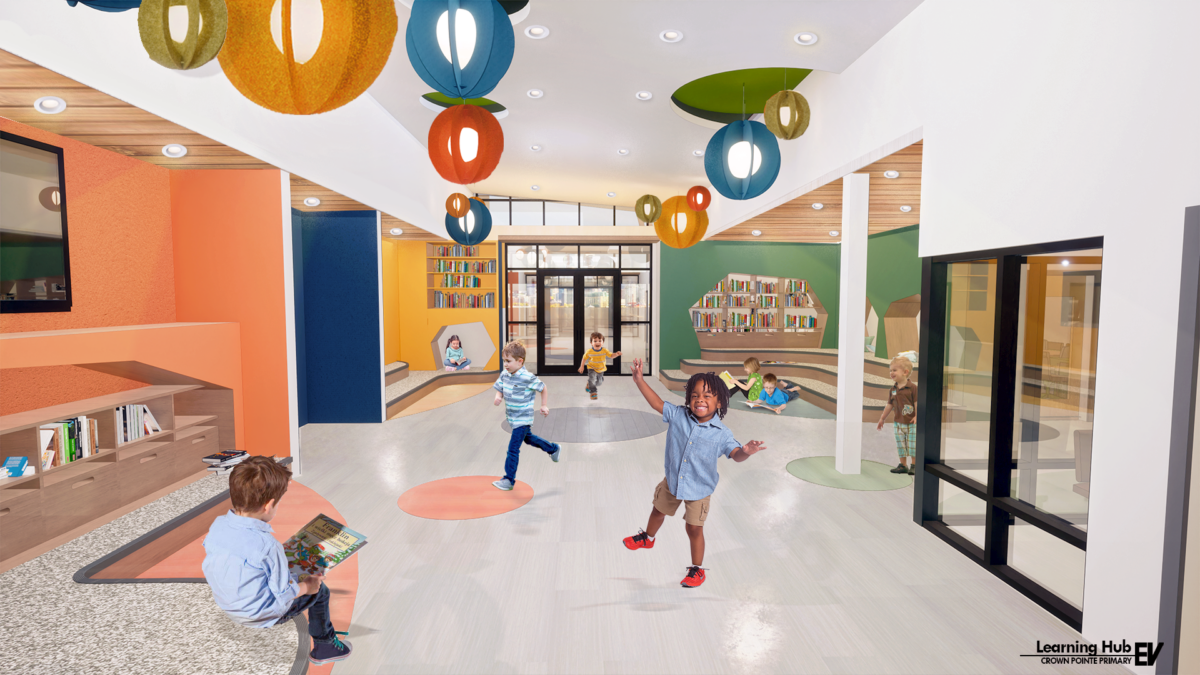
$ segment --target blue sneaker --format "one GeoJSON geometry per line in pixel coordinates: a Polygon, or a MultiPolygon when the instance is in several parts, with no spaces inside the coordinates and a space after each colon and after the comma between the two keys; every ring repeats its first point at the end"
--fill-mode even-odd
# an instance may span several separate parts
{"type": "Polygon", "coordinates": [[[338,636],[346,633],[335,633],[333,640],[330,642],[314,642],[314,647],[310,652],[309,659],[312,664],[320,665],[346,659],[350,654],[352,649],[349,640],[341,640],[338,636]]]}
{"type": "Polygon", "coordinates": [[[493,486],[501,490],[507,491],[511,491],[514,487],[514,483],[506,478],[503,478],[500,480],[492,482],[493,486]]]}
{"type": "Polygon", "coordinates": [[[552,461],[558,463],[561,450],[560,444],[554,443],[552,445],[554,448],[554,452],[549,455],[552,461]]]}

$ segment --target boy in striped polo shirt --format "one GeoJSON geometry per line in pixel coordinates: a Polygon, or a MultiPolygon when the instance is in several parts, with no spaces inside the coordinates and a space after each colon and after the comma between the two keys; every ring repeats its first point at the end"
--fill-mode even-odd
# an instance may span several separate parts
{"type": "Polygon", "coordinates": [[[505,476],[492,484],[500,490],[513,490],[521,445],[525,443],[536,447],[549,454],[552,461],[559,462],[560,446],[542,439],[531,432],[531,426],[533,421],[535,392],[541,392],[541,404],[540,411],[545,417],[549,412],[545,383],[524,368],[526,352],[524,346],[518,342],[509,342],[502,351],[504,372],[492,387],[497,390],[494,405],[505,403],[507,420],[512,430],[505,466],[505,476]]]}

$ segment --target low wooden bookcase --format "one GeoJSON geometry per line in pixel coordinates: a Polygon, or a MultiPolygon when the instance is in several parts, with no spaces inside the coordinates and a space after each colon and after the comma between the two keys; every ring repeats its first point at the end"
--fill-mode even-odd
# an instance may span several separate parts
{"type": "Polygon", "coordinates": [[[232,414],[227,406],[214,406],[211,415],[198,411],[197,402],[205,399],[192,394],[203,385],[156,385],[0,417],[0,456],[24,456],[37,472],[33,475],[0,479],[0,570],[10,567],[5,562],[109,514],[119,515],[122,508],[182,480],[202,477],[206,469],[200,458],[219,451],[218,427],[232,428],[232,414]],[[39,426],[83,415],[98,420],[99,453],[43,472],[40,457],[39,426]],[[151,410],[163,431],[119,445],[115,409],[128,404],[144,404],[151,410]]]}
{"type": "Polygon", "coordinates": [[[731,348],[763,349],[776,348],[821,348],[828,314],[807,279],[733,273],[728,275],[711,290],[699,298],[689,310],[702,349],[731,348]]]}

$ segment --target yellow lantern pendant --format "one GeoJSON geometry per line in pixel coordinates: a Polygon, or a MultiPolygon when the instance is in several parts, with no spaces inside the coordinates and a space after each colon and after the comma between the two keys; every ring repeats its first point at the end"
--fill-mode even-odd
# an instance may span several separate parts
{"type": "Polygon", "coordinates": [[[228,18],[227,9],[224,0],[143,0],[138,12],[139,30],[144,48],[151,59],[166,68],[178,70],[188,70],[197,68],[216,58],[225,41],[228,18]],[[171,8],[185,7],[187,21],[175,23],[176,30],[172,31],[171,8]]]}
{"type": "Polygon", "coordinates": [[[656,234],[663,243],[674,248],[687,248],[701,241],[705,235],[708,223],[707,213],[703,211],[698,212],[691,209],[685,196],[675,196],[663,203],[661,216],[655,223],[656,234]]]}
{"type": "Polygon", "coordinates": [[[787,140],[792,140],[804,134],[810,122],[810,107],[805,98],[797,92],[792,90],[785,90],[779,92],[767,100],[764,109],[764,123],[770,132],[780,139],[787,140]]]}

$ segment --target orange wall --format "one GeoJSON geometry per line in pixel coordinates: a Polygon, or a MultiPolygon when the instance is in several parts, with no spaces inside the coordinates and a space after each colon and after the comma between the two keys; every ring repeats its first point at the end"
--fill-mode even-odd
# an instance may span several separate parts
{"type": "Polygon", "coordinates": [[[384,334],[384,365],[401,360],[400,300],[399,243],[392,240],[382,239],[382,258],[383,286],[382,291],[384,334]]]}
{"type": "MultiPolygon", "coordinates": [[[[245,446],[240,447],[254,454],[290,456],[289,392],[285,303],[284,234],[285,230],[282,173],[276,170],[179,170],[170,173],[171,204],[175,255],[175,298],[178,321],[224,321],[240,323],[245,446]]],[[[291,228],[290,211],[285,226],[290,238],[291,228]]]]}
{"type": "MultiPolygon", "coordinates": [[[[55,330],[174,322],[176,318],[173,268],[169,170],[0,117],[0,130],[63,148],[64,154],[73,306],[71,312],[0,314],[0,333],[55,330]]],[[[0,415],[18,412],[144,386],[138,382],[72,366],[9,369],[0,373],[0,415]]]]}
{"type": "MultiPolygon", "coordinates": [[[[399,311],[401,359],[409,364],[410,370],[441,370],[441,361],[434,361],[431,343],[441,326],[465,323],[482,322],[497,350],[486,365],[487,369],[498,369],[500,361],[499,309],[428,309],[426,247],[427,241],[398,241],[399,311]]],[[[386,272],[384,278],[387,284],[386,272]]]]}

